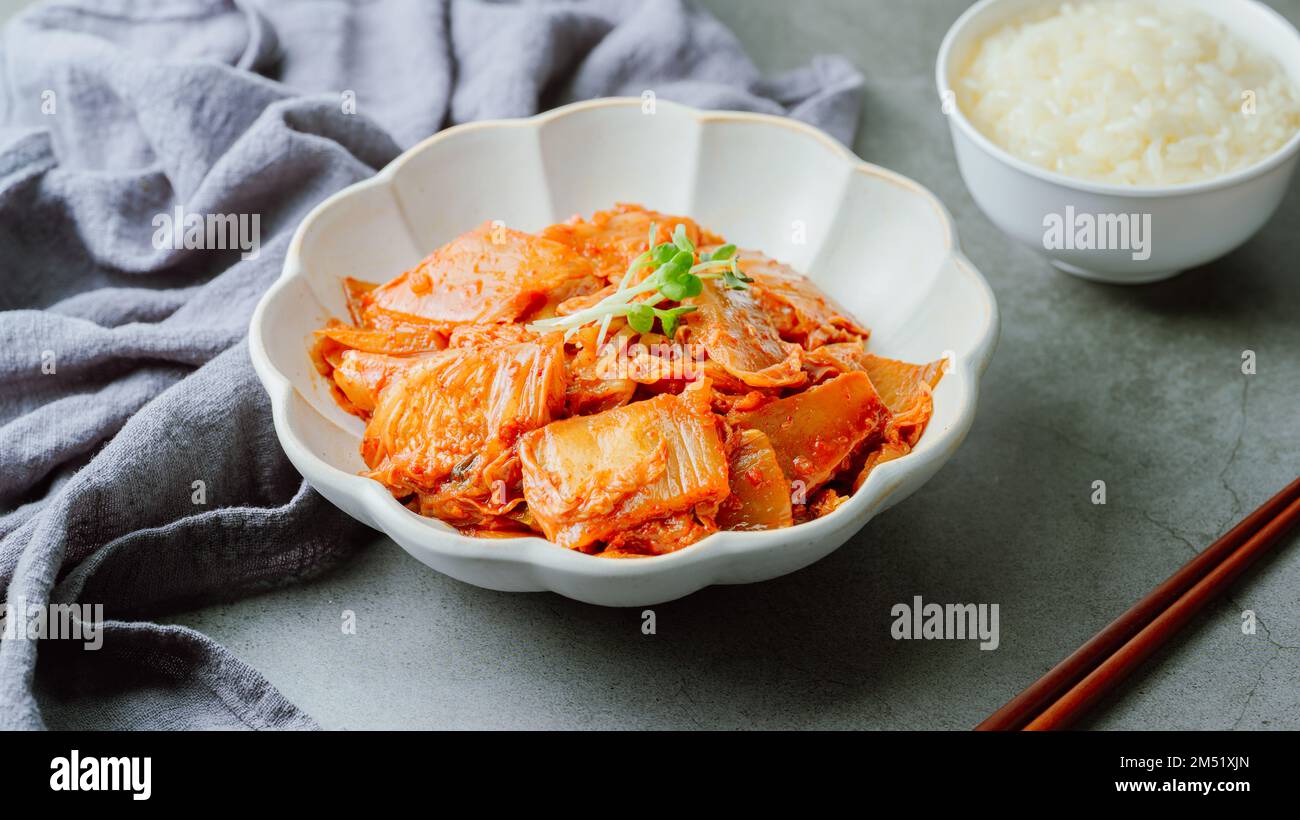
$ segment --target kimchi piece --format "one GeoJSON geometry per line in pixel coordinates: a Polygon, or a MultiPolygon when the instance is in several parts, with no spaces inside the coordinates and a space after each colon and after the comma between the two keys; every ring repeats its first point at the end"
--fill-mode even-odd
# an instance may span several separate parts
{"type": "Polygon", "coordinates": [[[891,415],[865,373],[858,371],[844,374],[830,381],[807,390],[766,404],[756,410],[734,414],[731,419],[736,426],[762,431],[771,444],[783,473],[809,492],[825,483],[837,473],[860,444],[881,435],[891,415]]]}
{"type": "Polygon", "coordinates": [[[703,346],[709,358],[729,374],[750,387],[792,387],[803,383],[808,378],[802,369],[802,350],[798,344],[783,341],[769,317],[746,291],[725,289],[710,282],[704,285],[701,294],[689,301],[699,309],[687,317],[693,339],[703,346]]]}
{"type": "Polygon", "coordinates": [[[388,387],[381,391],[363,438],[362,455],[370,470],[368,475],[384,484],[399,498],[415,497],[420,512],[459,526],[480,525],[507,514],[521,503],[517,441],[521,435],[550,423],[564,406],[564,356],[557,336],[539,342],[499,346],[482,350],[459,348],[440,352],[405,369],[388,387]]]}
{"type": "Polygon", "coordinates": [[[791,487],[777,459],[776,453],[765,434],[757,429],[748,429],[738,433],[729,462],[731,494],[723,501],[717,521],[722,528],[732,530],[755,530],[774,529],[791,526],[793,522],[791,487]]]}
{"type": "Polygon", "coordinates": [[[753,251],[741,251],[746,273],[754,279],[753,296],[772,318],[782,338],[796,342],[809,351],[828,343],[865,340],[870,333],[806,277],[788,266],[753,251]]]}
{"type": "Polygon", "coordinates": [[[875,466],[907,455],[917,444],[933,413],[933,392],[944,372],[944,364],[942,360],[924,364],[915,364],[866,354],[863,360],[863,368],[877,388],[882,399],[891,412],[891,418],[886,427],[880,448],[869,454],[854,483],[854,489],[858,489],[875,466]]]}
{"type": "Polygon", "coordinates": [[[338,391],[343,396],[339,400],[344,409],[368,419],[374,409],[381,391],[399,374],[422,361],[424,357],[397,356],[353,350],[347,350],[342,353],[338,365],[332,369],[331,377],[338,391]]]}
{"type": "Polygon", "coordinates": [[[438,249],[413,269],[361,296],[360,314],[367,319],[384,313],[422,319],[444,324],[514,322],[577,295],[603,287],[591,262],[564,244],[488,222],[438,249]]]}
{"type": "Polygon", "coordinates": [[[334,325],[321,330],[317,334],[338,344],[343,348],[369,353],[379,353],[391,355],[402,355],[441,350],[447,346],[447,337],[431,327],[417,328],[407,330],[358,328],[344,325],[334,325]]]}
{"type": "Polygon", "coordinates": [[[801,273],[756,251],[740,250],[694,220],[627,203],[531,233],[487,222],[438,248],[413,268],[382,284],[348,276],[341,282],[346,314],[318,329],[308,354],[340,407],[366,422],[360,448],[366,472],[412,512],[440,519],[468,535],[498,540],[540,534],[560,547],[610,558],[637,559],[684,550],[720,530],[754,531],[785,528],[837,513],[879,464],[905,456],[919,443],[934,412],[933,390],[943,375],[943,363],[911,364],[868,352],[869,330],[801,273]]]}
{"type": "Polygon", "coordinates": [[[611,370],[596,345],[597,329],[587,328],[579,333],[576,343],[570,346],[566,361],[568,376],[566,396],[566,407],[570,415],[587,415],[619,407],[632,401],[638,384],[617,369],[611,370]]]}
{"type": "Polygon", "coordinates": [[[685,512],[654,520],[617,534],[611,538],[600,553],[600,557],[632,557],[665,554],[695,543],[719,529],[714,523],[701,520],[695,513],[685,512]]]}
{"type": "Polygon", "coordinates": [[[813,383],[819,383],[848,372],[865,370],[869,356],[863,343],[859,341],[827,344],[805,352],[802,365],[813,383]]]}
{"type": "Polygon", "coordinates": [[[565,547],[595,552],[596,545],[653,521],[690,512],[701,526],[693,530],[696,536],[713,529],[717,506],[729,493],[727,457],[718,430],[719,421],[710,410],[707,384],[702,382],[679,396],[663,395],[600,413],[555,422],[521,437],[519,451],[522,464],[524,497],[547,538],[565,547]]]}
{"type": "Polygon", "coordinates": [[[721,238],[700,228],[698,224],[686,217],[669,215],[646,209],[637,204],[619,203],[613,209],[596,212],[589,221],[577,215],[564,223],[551,226],[542,231],[542,237],[564,244],[593,263],[604,277],[612,281],[620,279],[637,256],[645,250],[651,226],[655,228],[655,243],[669,241],[675,225],[683,225],[688,238],[697,246],[720,243],[721,238]]]}

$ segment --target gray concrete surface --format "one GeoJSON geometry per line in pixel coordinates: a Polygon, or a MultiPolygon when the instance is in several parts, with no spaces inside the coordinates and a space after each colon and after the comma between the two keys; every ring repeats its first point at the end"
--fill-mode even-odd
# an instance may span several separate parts
{"type": "MultiPolygon", "coordinates": [[[[1300,471],[1300,186],[1263,234],[1224,260],[1166,283],[1129,290],[1069,278],[1003,237],[975,207],[959,178],[931,80],[935,49],[964,0],[840,0],[803,3],[706,0],[767,70],[791,67],[822,51],[845,53],[869,75],[858,154],[921,181],[938,194],[956,217],[964,247],[995,288],[1005,323],[973,431],[955,459],[919,493],[873,522],[834,556],[787,578],[748,587],[715,588],[657,608],[657,635],[643,636],[639,611],[604,610],[546,594],[512,595],[480,590],[437,575],[380,538],[344,568],[314,583],[176,617],[235,650],[327,727],[830,728],[968,728],[1030,682],[1300,471]],[[983,652],[970,642],[892,641],[890,607],[920,594],[928,601],[998,603],[1001,611],[1001,647],[983,652]],[[1258,374],[1241,374],[1241,353],[1256,350],[1258,374]],[[1108,504],[1090,503],[1093,480],[1107,482],[1108,504]],[[356,635],[341,634],[341,611],[356,612],[356,635]]],[[[1300,728],[1300,539],[1293,538],[1103,705],[1088,725],[1097,728],[1300,728]],[[1240,629],[1243,609],[1255,612],[1261,627],[1251,636],[1240,629]]],[[[1273,0],[1287,18],[1300,23],[1300,0],[1273,0]]]]}

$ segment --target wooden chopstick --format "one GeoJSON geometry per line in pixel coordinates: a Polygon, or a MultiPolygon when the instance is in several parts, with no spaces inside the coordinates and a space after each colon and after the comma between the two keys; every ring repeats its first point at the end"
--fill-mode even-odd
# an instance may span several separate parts
{"type": "Polygon", "coordinates": [[[1300,520],[1300,498],[1296,498],[1280,515],[1269,522],[1156,618],[1026,726],[1029,731],[1053,730],[1067,728],[1162,645],[1208,603],[1222,592],[1300,520]]]}
{"type": "Polygon", "coordinates": [[[1043,718],[1035,728],[1064,728],[1155,649],[1209,600],[1226,586],[1296,523],[1300,484],[1297,478],[1061,662],[976,727],[980,731],[1015,731],[1043,718]],[[1052,702],[1064,694],[1073,698],[1058,709],[1052,702]],[[1113,679],[1095,674],[1109,662],[1107,675],[1119,675],[1113,679]],[[1091,686],[1085,691],[1076,692],[1088,678],[1091,686]],[[1192,597],[1192,592],[1204,581],[1210,582],[1192,597]],[[1110,661],[1123,649],[1125,660],[1110,661]],[[1160,629],[1150,631],[1157,619],[1163,619],[1160,629]]]}

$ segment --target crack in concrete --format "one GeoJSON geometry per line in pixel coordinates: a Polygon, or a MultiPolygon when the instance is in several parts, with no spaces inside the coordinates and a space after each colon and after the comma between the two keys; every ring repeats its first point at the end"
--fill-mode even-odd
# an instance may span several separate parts
{"type": "Polygon", "coordinates": [[[1249,387],[1249,378],[1244,378],[1240,403],[1240,423],[1235,442],[1230,451],[1228,459],[1218,476],[1220,483],[1230,494],[1233,500],[1233,506],[1228,518],[1228,523],[1233,522],[1239,515],[1242,509],[1240,496],[1227,480],[1227,474],[1234,464],[1239,454],[1246,430],[1249,387]]]}
{"type": "Polygon", "coordinates": [[[1252,685],[1243,703],[1239,714],[1233,724],[1231,729],[1235,730],[1239,728],[1245,717],[1256,692],[1263,680],[1265,674],[1275,658],[1278,656],[1276,650],[1261,666],[1256,677],[1255,681],[1252,685]]]}
{"type": "Polygon", "coordinates": [[[1151,523],[1160,528],[1177,540],[1181,541],[1191,550],[1194,555],[1198,555],[1202,550],[1187,538],[1176,531],[1172,526],[1157,519],[1147,511],[1143,510],[1142,515],[1151,523]]]}
{"type": "Polygon", "coordinates": [[[1053,427],[1034,421],[1023,421],[1022,425],[1052,434],[1071,447],[1097,458],[1108,461],[1113,460],[1111,455],[1091,448],[1080,442],[1063,432],[1053,427]]]}
{"type": "MultiPolygon", "coordinates": [[[[1277,649],[1287,651],[1300,651],[1300,646],[1295,646],[1283,644],[1273,638],[1271,631],[1255,611],[1255,623],[1259,628],[1263,630],[1265,640],[1277,649]]],[[[1246,611],[1247,607],[1243,607],[1235,597],[1225,594],[1223,598],[1230,603],[1240,612],[1246,611]]]]}
{"type": "Polygon", "coordinates": [[[685,677],[680,677],[678,694],[680,697],[677,702],[679,709],[690,721],[697,729],[703,729],[704,725],[696,714],[695,710],[698,709],[698,705],[689,693],[687,683],[685,677]]]}
{"type": "MultiPolygon", "coordinates": [[[[1152,524],[1162,529],[1172,537],[1184,543],[1194,554],[1198,554],[1202,551],[1191,541],[1179,533],[1171,526],[1157,519],[1146,511],[1142,511],[1143,516],[1152,524]]],[[[1283,644],[1273,638],[1271,631],[1256,612],[1255,619],[1256,625],[1263,630],[1264,637],[1271,645],[1280,650],[1300,651],[1300,646],[1283,644]]],[[[1221,597],[1236,608],[1238,612],[1244,612],[1247,608],[1240,605],[1236,598],[1225,591],[1221,597]]]]}

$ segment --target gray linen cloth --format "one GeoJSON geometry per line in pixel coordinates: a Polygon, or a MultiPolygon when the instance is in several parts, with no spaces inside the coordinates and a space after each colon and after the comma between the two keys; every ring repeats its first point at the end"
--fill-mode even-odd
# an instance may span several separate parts
{"type": "Polygon", "coordinates": [[[725,26],[683,0],[627,0],[510,4],[447,0],[265,0],[85,0],[35,6],[4,28],[0,101],[0,585],[14,627],[47,602],[101,604],[105,620],[98,650],[73,640],[0,639],[0,728],[311,728],[317,724],[231,653],[191,629],[149,622],[152,617],[293,582],[328,569],[366,540],[364,530],[318,496],[287,463],[274,436],[268,402],[252,371],[245,340],[251,310],[279,270],[290,235],[308,209],[342,187],[368,177],[416,141],[448,125],[482,118],[519,117],[579,98],[654,93],[697,106],[789,114],[850,142],[857,122],[861,76],[840,57],[818,57],[794,73],[763,79],[725,26]],[[177,247],[155,240],[157,217],[179,207],[187,214],[258,214],[261,253],[177,247]]]}

